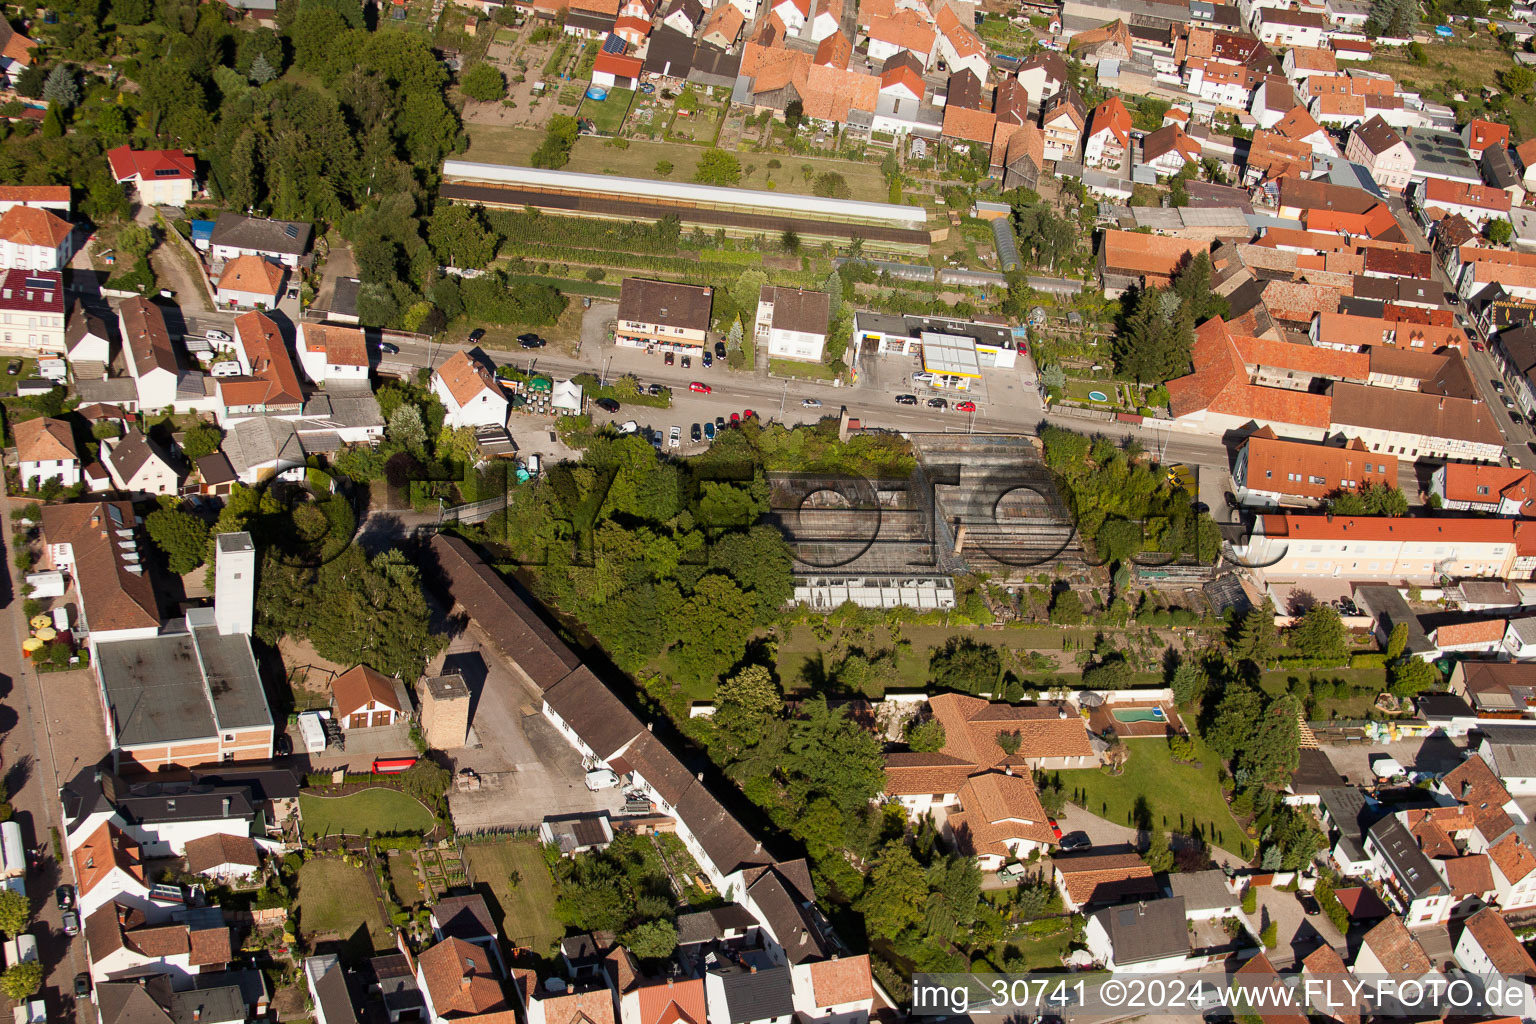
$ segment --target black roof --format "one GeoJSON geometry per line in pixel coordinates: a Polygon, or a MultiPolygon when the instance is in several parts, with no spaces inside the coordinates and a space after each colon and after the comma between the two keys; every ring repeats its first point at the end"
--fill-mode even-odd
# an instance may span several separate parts
{"type": "Polygon", "coordinates": [[[1397,885],[1414,898],[1446,893],[1446,888],[1435,869],[1412,836],[1394,814],[1375,822],[1367,831],[1372,841],[1390,865],[1397,885]]]}
{"type": "Polygon", "coordinates": [[[1462,718],[1470,718],[1475,716],[1475,712],[1462,697],[1447,693],[1420,694],[1416,699],[1416,704],[1419,715],[1426,720],[1462,718]]]}
{"type": "Polygon", "coordinates": [[[629,741],[645,730],[638,719],[609,688],[585,666],[581,666],[545,693],[545,701],[581,738],[597,756],[606,759],[614,755],[629,741]]]}
{"type": "Polygon", "coordinates": [[[676,922],[679,944],[693,944],[710,942],[720,938],[727,930],[745,933],[758,926],[757,919],[744,907],[736,902],[710,909],[678,915],[676,922]]]}
{"type": "Polygon", "coordinates": [[[1320,789],[1318,794],[1322,808],[1326,811],[1334,827],[1344,836],[1359,840],[1367,827],[1382,812],[1373,809],[1374,805],[1362,790],[1353,786],[1337,786],[1320,789]]]}
{"type": "Polygon", "coordinates": [[[1298,768],[1292,773],[1291,788],[1292,792],[1299,795],[1317,793],[1321,788],[1339,785],[1343,778],[1330,760],[1325,752],[1317,748],[1303,748],[1299,751],[1298,768]]]}
{"type": "Polygon", "coordinates": [[[292,771],[284,769],[255,769],[235,771],[197,772],[193,776],[198,782],[218,786],[234,786],[246,788],[253,802],[262,802],[281,799],[297,799],[300,794],[299,781],[292,771]]]}
{"type": "Polygon", "coordinates": [[[750,968],[734,965],[727,969],[713,973],[720,974],[727,1007],[728,1020],[733,1024],[740,1024],[789,1016],[794,1012],[791,980],[788,966],[750,968]]]}
{"type": "Polygon", "coordinates": [[[1184,899],[1180,896],[1110,907],[1091,916],[1099,922],[1110,941],[1115,964],[1122,965],[1150,961],[1187,953],[1190,946],[1184,899]]]}

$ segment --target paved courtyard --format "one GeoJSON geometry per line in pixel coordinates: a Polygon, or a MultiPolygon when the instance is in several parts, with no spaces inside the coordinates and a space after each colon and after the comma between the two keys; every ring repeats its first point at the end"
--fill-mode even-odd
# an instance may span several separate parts
{"type": "Polygon", "coordinates": [[[1270,958],[1279,968],[1298,961],[1324,944],[1331,945],[1343,955],[1347,947],[1345,939],[1322,912],[1309,916],[1304,911],[1295,892],[1281,891],[1268,885],[1256,889],[1257,903],[1256,913],[1247,916],[1249,927],[1256,936],[1261,933],[1264,923],[1272,920],[1277,926],[1277,945],[1270,953],[1270,958]]]}
{"type": "Polygon", "coordinates": [[[602,809],[616,811],[624,802],[621,790],[588,791],[580,756],[541,714],[542,697],[521,682],[495,652],[494,647],[484,642],[478,626],[471,626],[429,668],[428,675],[461,674],[471,692],[471,723],[468,747],[449,751],[456,770],[468,766],[481,777],[480,790],[451,793],[450,804],[456,827],[468,831],[536,825],[546,816],[602,809]]]}
{"type": "Polygon", "coordinates": [[[1375,781],[1370,763],[1383,756],[1394,758],[1410,771],[1426,771],[1442,774],[1450,771],[1463,761],[1465,747],[1441,735],[1386,743],[1329,744],[1322,747],[1337,771],[1352,783],[1370,785],[1375,781]]]}

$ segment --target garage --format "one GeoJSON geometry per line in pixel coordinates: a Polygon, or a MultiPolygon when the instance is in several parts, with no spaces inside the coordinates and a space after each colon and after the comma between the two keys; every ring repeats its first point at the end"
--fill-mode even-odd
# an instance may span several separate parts
{"type": "Polygon", "coordinates": [[[358,728],[366,728],[369,724],[369,716],[367,713],[353,714],[348,720],[347,728],[351,729],[358,728]]]}
{"type": "Polygon", "coordinates": [[[373,712],[372,725],[378,727],[392,725],[394,713],[389,710],[381,710],[373,712]]]}
{"type": "Polygon", "coordinates": [[[408,699],[395,680],[385,676],[368,666],[358,665],[338,676],[331,682],[333,714],[344,730],[387,728],[399,724],[406,715],[408,699]]]}

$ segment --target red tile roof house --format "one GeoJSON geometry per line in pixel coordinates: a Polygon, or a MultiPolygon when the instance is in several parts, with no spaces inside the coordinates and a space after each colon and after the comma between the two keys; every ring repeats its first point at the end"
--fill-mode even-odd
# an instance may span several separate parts
{"type": "Polygon", "coordinates": [[[48,210],[25,206],[17,206],[0,216],[0,269],[15,269],[45,271],[61,270],[67,265],[73,250],[73,229],[71,223],[48,210]]]}
{"type": "Polygon", "coordinates": [[[113,175],[121,183],[133,186],[142,204],[181,207],[191,200],[196,190],[196,165],[192,156],[179,150],[158,150],[136,151],[125,145],[109,151],[107,156],[113,175]]]}
{"type": "Polygon", "coordinates": [[[473,354],[459,350],[435,371],[430,378],[431,391],[443,402],[446,410],[445,424],[451,427],[504,426],[507,420],[508,400],[493,372],[480,357],[478,351],[473,354]]]}
{"type": "Polygon", "coordinates": [[[1396,456],[1369,452],[1358,440],[1342,445],[1313,443],[1279,438],[1271,428],[1263,427],[1247,438],[1239,448],[1232,470],[1235,494],[1245,505],[1278,506],[1311,506],[1340,491],[1356,490],[1374,484],[1398,485],[1398,461],[1396,456]]]}
{"type": "Polygon", "coordinates": [[[1095,108],[1090,118],[1089,127],[1083,143],[1083,165],[1089,167],[1102,167],[1108,171],[1117,172],[1122,168],[1130,143],[1131,117],[1122,100],[1117,96],[1112,96],[1095,108]]]}
{"type": "Polygon", "coordinates": [[[1525,989],[1525,1005],[1529,1006],[1532,998],[1531,979],[1536,976],[1536,964],[1501,913],[1495,908],[1485,908],[1468,917],[1454,949],[1456,964],[1467,972],[1482,977],[1500,975],[1521,979],[1525,989]]]}
{"type": "MultiPolygon", "coordinates": [[[[792,966],[793,996],[797,1018],[809,1024],[848,1024],[868,1019],[875,998],[869,956],[865,954],[836,956],[831,958],[792,966]]],[[[665,1021],[642,1020],[636,1024],[671,1024],[665,1021]]]]}
{"type": "Polygon", "coordinates": [[[1431,479],[1430,492],[1440,497],[1443,508],[1456,511],[1468,511],[1509,516],[1531,516],[1536,513],[1536,474],[1522,468],[1483,464],[1451,463],[1436,469],[1431,479]]]}
{"type": "Polygon", "coordinates": [[[946,830],[951,832],[960,848],[974,855],[984,870],[996,870],[1013,857],[1023,856],[1056,842],[1031,778],[1033,769],[1074,768],[1099,763],[1087,730],[1074,705],[1011,706],[957,694],[939,694],[928,701],[932,716],[945,726],[944,749],[931,753],[896,753],[887,756],[887,794],[895,797],[914,819],[921,819],[937,808],[947,808],[946,830]],[[997,740],[1006,732],[1020,738],[1015,753],[1007,754],[997,740]]]}
{"type": "Polygon", "coordinates": [[[1480,159],[1485,149],[1492,145],[1507,146],[1510,140],[1510,130],[1508,126],[1474,118],[1460,130],[1461,138],[1471,157],[1475,160],[1480,159]]]}
{"type": "Polygon", "coordinates": [[[1064,908],[1075,914],[1086,907],[1120,903],[1132,899],[1154,898],[1162,892],[1151,870],[1140,856],[1128,848],[1118,850],[1052,857],[1053,882],[1062,895],[1064,908]]]}
{"type": "Polygon", "coordinates": [[[1476,185],[1431,177],[1409,188],[1410,200],[1427,214],[1433,216],[1432,211],[1439,210],[1442,216],[1459,214],[1475,226],[1480,227],[1490,219],[1509,219],[1512,199],[1504,190],[1485,185],[1476,185]]]}
{"type": "Polygon", "coordinates": [[[405,713],[392,681],[378,672],[364,665],[357,665],[332,680],[332,702],[336,720],[344,730],[391,726],[405,713]]]}
{"type": "Polygon", "coordinates": [[[13,435],[18,454],[20,476],[23,487],[29,489],[51,479],[57,480],[65,487],[71,487],[80,481],[80,461],[70,425],[63,420],[41,417],[16,423],[13,429],[13,435]]]}
{"type": "Polygon", "coordinates": [[[1198,252],[1208,251],[1209,246],[1195,240],[1106,229],[1100,245],[1098,265],[1102,285],[1107,298],[1117,298],[1133,285],[1166,285],[1182,261],[1198,252]]]}

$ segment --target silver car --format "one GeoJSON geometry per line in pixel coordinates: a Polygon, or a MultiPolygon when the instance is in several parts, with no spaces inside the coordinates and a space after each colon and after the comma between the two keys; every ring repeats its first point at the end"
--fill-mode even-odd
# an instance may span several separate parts
{"type": "Polygon", "coordinates": [[[673,448],[680,448],[681,440],[681,429],[679,425],[674,425],[670,428],[669,435],[669,446],[673,448]]]}
{"type": "Polygon", "coordinates": [[[822,407],[822,401],[812,398],[807,398],[802,401],[802,406],[805,408],[818,408],[822,407]]]}

